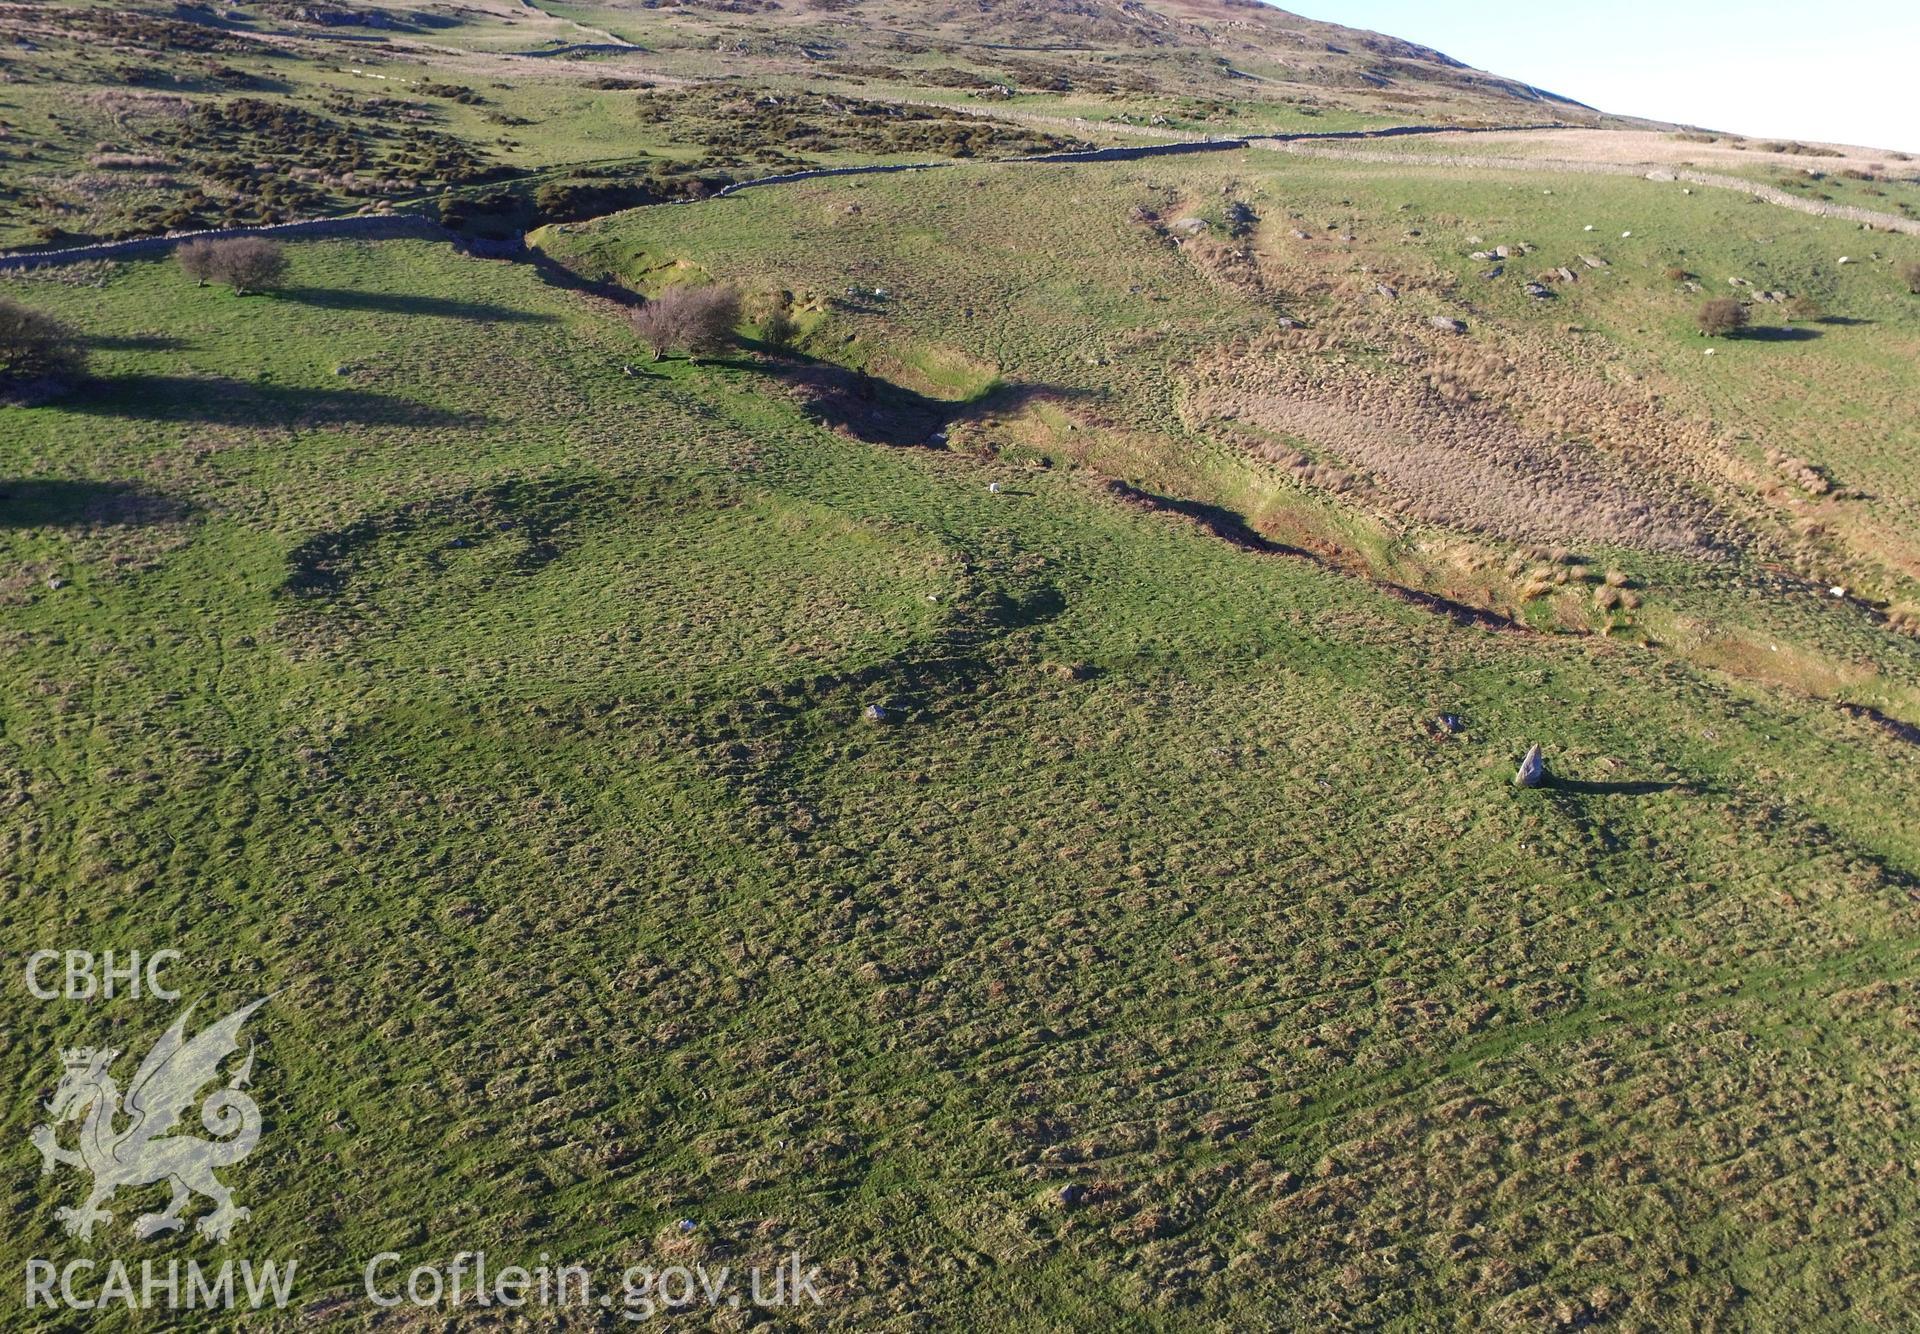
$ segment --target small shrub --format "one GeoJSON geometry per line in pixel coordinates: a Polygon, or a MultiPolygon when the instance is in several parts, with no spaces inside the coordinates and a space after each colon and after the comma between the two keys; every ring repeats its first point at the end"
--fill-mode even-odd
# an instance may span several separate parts
{"type": "Polygon", "coordinates": [[[534,193],[532,211],[516,224],[515,231],[523,231],[532,226],[586,219],[655,202],[662,197],[662,191],[646,179],[637,176],[616,179],[558,181],[543,183],[534,193]]]}
{"type": "Polygon", "coordinates": [[[215,242],[215,278],[230,285],[236,293],[261,292],[278,287],[283,283],[287,263],[283,249],[279,244],[263,237],[237,237],[215,242]]]}
{"type": "MultiPolygon", "coordinates": [[[[515,191],[502,189],[469,196],[448,193],[438,204],[439,221],[451,230],[491,239],[503,239],[519,237],[535,224],[538,205],[515,191]]],[[[560,195],[555,191],[548,194],[549,202],[555,202],[560,195]]],[[[565,220],[557,213],[545,220],[565,220]]]]}
{"type": "Polygon", "coordinates": [[[782,307],[774,310],[763,319],[760,326],[761,341],[773,350],[784,351],[791,348],[799,333],[799,326],[789,311],[782,307]]]}
{"type": "Polygon", "coordinates": [[[774,290],[757,294],[747,306],[746,315],[755,328],[760,342],[771,351],[785,351],[791,348],[800,335],[800,326],[793,313],[794,299],[792,292],[785,290],[774,290]]]}
{"type": "Polygon", "coordinates": [[[1738,300],[1723,297],[1711,299],[1702,304],[1696,313],[1696,323],[1701,333],[1713,337],[1727,336],[1745,328],[1751,319],[1746,307],[1738,300]]]}
{"type": "Polygon", "coordinates": [[[1819,301],[1805,294],[1797,294],[1789,298],[1786,307],[1786,317],[1789,322],[1817,322],[1826,319],[1826,311],[1819,301]]]}
{"type": "Polygon", "coordinates": [[[1684,281],[1692,276],[1688,270],[1675,266],[1666,269],[1664,275],[1667,280],[1674,282],[1684,281]]]}
{"type": "Polygon", "coordinates": [[[418,91],[425,95],[454,101],[464,105],[474,105],[483,104],[485,99],[471,89],[460,85],[435,82],[418,84],[418,91]]]}
{"type": "Polygon", "coordinates": [[[203,239],[187,241],[175,249],[175,259],[184,274],[202,287],[207,286],[214,276],[214,242],[203,239]]]}
{"type": "Polygon", "coordinates": [[[1907,261],[1900,266],[1899,272],[1910,293],[1920,295],[1920,261],[1907,261]]]}
{"type": "Polygon", "coordinates": [[[55,386],[77,380],[85,371],[85,352],[72,331],[54,317],[0,296],[0,394],[43,386],[55,386]]]}
{"type": "Polygon", "coordinates": [[[1810,495],[1825,495],[1831,493],[1834,488],[1832,480],[1820,466],[1800,457],[1769,449],[1768,460],[1779,474],[1810,495]]]}
{"type": "Polygon", "coordinates": [[[731,286],[716,284],[672,286],[634,311],[630,319],[635,332],[649,345],[657,362],[670,350],[683,349],[691,360],[726,344],[740,318],[740,298],[731,286]]]}

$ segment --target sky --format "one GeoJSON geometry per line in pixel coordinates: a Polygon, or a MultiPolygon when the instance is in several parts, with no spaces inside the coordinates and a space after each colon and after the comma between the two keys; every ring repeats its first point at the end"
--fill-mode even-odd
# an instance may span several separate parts
{"type": "Polygon", "coordinates": [[[1847,0],[1818,6],[1771,0],[1615,0],[1609,3],[1523,5],[1476,0],[1280,0],[1281,7],[1311,18],[1382,32],[1438,49],[1467,64],[1617,113],[1692,124],[1754,136],[1837,142],[1920,152],[1920,0],[1847,0]]]}

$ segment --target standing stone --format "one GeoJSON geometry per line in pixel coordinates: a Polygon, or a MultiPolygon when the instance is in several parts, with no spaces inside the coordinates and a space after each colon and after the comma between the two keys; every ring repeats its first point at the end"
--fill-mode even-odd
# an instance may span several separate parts
{"type": "Polygon", "coordinates": [[[1522,761],[1514,780],[1516,785],[1525,788],[1537,788],[1544,784],[1547,776],[1541,747],[1536,743],[1531,745],[1522,761]]]}

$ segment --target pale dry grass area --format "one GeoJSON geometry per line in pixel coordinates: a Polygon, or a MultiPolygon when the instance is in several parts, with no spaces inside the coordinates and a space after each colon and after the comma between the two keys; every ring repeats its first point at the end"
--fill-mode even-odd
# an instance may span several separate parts
{"type": "Polygon", "coordinates": [[[1797,153],[1764,151],[1759,145],[1776,141],[1754,138],[1739,140],[1732,136],[1716,136],[1713,143],[1684,138],[1664,130],[1566,128],[1472,133],[1441,133],[1396,141],[1395,148],[1435,155],[1469,153],[1630,166],[1689,165],[1710,170],[1764,169],[1799,170],[1815,163],[1823,170],[1887,168],[1903,166],[1894,150],[1799,140],[1800,146],[1838,154],[1816,158],[1797,153]]]}
{"type": "MultiPolygon", "coordinates": [[[[1626,458],[1582,443],[1526,430],[1494,407],[1481,403],[1449,403],[1440,389],[1410,377],[1385,392],[1376,376],[1351,363],[1315,366],[1295,358],[1300,340],[1281,337],[1248,345],[1198,367],[1193,406],[1203,415],[1246,422],[1276,435],[1303,440],[1377,480],[1383,494],[1406,513],[1432,523],[1477,530],[1524,542],[1613,543],[1680,551],[1703,551],[1710,542],[1697,521],[1708,516],[1647,484],[1626,458]]],[[[1282,447],[1268,456],[1277,462],[1294,462],[1282,447]]]]}
{"type": "MultiPolygon", "coordinates": [[[[1577,342],[1476,317],[1472,341],[1438,330],[1431,320],[1471,314],[1447,280],[1432,273],[1385,270],[1378,255],[1318,243],[1243,253],[1242,269],[1257,265],[1265,291],[1288,293],[1311,325],[1223,343],[1191,366],[1183,411],[1194,427],[1225,424],[1229,435],[1265,458],[1339,491],[1359,489],[1412,518],[1528,543],[1608,543],[1701,555],[1739,541],[1733,506],[1722,503],[1738,465],[1711,423],[1672,411],[1648,382],[1588,355],[1577,342]]],[[[1213,252],[1189,246],[1191,260],[1206,268],[1213,252]]]]}
{"type": "Polygon", "coordinates": [[[1860,223],[1873,229],[1920,236],[1920,220],[1860,205],[1805,198],[1747,175],[1729,174],[1736,168],[1768,170],[1781,178],[1796,177],[1812,164],[1823,173],[1853,172],[1866,178],[1886,178],[1890,164],[1905,169],[1911,164],[1886,151],[1851,149],[1826,157],[1723,148],[1726,156],[1703,164],[1695,150],[1721,146],[1654,132],[1598,130],[1545,130],[1463,135],[1448,133],[1394,139],[1392,150],[1375,147],[1371,141],[1339,140],[1250,139],[1251,146],[1305,156],[1375,163],[1534,173],[1639,176],[1689,189],[1700,187],[1738,191],[1770,204],[1812,215],[1860,223]]]}

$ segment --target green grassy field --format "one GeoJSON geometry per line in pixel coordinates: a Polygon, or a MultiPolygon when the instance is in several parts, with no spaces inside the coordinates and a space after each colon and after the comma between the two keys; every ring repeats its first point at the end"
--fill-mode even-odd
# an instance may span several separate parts
{"type": "MultiPolygon", "coordinates": [[[[28,1152],[72,1046],[110,1044],[125,1078],[179,1008],[132,996],[47,1002],[17,984],[0,1037],[9,1285],[38,1258],[296,1261],[295,1300],[244,1328],[607,1328],[610,1310],[375,1309],[362,1274],[382,1251],[414,1263],[771,1266],[791,1252],[822,1271],[820,1307],[676,1312],[714,1328],[1905,1329],[1916,1306],[1920,965],[1920,482],[1908,409],[1920,384],[1920,302],[1899,276],[1920,240],[1672,180],[1447,159],[1570,152],[1579,135],[1379,141],[1408,163],[1250,149],[1069,166],[991,161],[1058,143],[1413,124],[1624,123],[1506,86],[1401,42],[1210,0],[996,9],[991,22],[931,6],[365,5],[156,10],[60,2],[0,8],[0,245],[42,245],[226,221],[396,208],[528,236],[518,261],[423,239],[289,242],[282,288],[243,298],[155,257],[0,275],[0,293],[75,330],[90,374],[34,406],[0,397],[0,947],[181,954],[170,975],[204,1020],[270,996],[248,1027],[265,1138],[223,1176],[249,1210],[229,1245],[127,1230],[165,1192],[124,1190],[89,1244],[62,1230],[87,1178],[28,1152]],[[723,354],[653,360],[626,320],[632,301],[701,281],[736,285],[749,312],[723,354]],[[697,195],[801,164],[911,163],[937,169],[697,195]],[[1709,341],[1694,318],[1718,294],[1750,300],[1753,328],[1709,341]],[[1535,742],[1553,777],[1537,791],[1511,781],[1535,742]],[[518,55],[614,37],[642,49],[518,55]]],[[[1872,181],[1831,173],[1792,192],[1899,213],[1913,193],[1898,157],[1872,181]]],[[[88,1328],[230,1328],[222,1315],[114,1309],[88,1328]]],[[[0,1326],[78,1328],[13,1286],[0,1326]]]]}
{"type": "MultiPolygon", "coordinates": [[[[1184,521],[1123,505],[1077,469],[862,441],[809,422],[769,361],[647,365],[609,308],[542,286],[532,270],[413,242],[296,245],[291,290],[261,299],[196,289],[162,263],[123,264],[100,286],[25,289],[95,337],[95,391],[0,417],[9,673],[0,744],[15,796],[7,836],[10,951],[54,940],[179,949],[210,1006],[270,993],[256,1086],[272,1120],[263,1150],[233,1173],[250,1254],[299,1257],[303,1302],[354,1292],[369,1254],[748,1258],[798,1248],[831,1277],[819,1323],[1083,1324],[1124,1305],[1141,1325],[1580,1320],[1894,1323],[1912,1299],[1911,1049],[1919,826],[1900,791],[1911,749],[1830,708],[1623,644],[1467,629],[1308,562],[1231,549],[1184,521]],[[1565,783],[1529,794],[1507,780],[1533,739],[1565,783]]],[[[741,247],[762,219],[829,216],[813,188],[637,216],[716,268],[753,272],[741,247]]],[[[51,1050],[101,1031],[143,1043],[153,1007],[25,1007],[0,1054],[13,1087],[52,1085],[51,1050]]],[[[8,1178],[15,1257],[57,1249],[56,1192],[23,1161],[8,1178]]],[[[977,375],[922,358],[925,396],[978,391],[977,375]]],[[[1061,329],[1106,310],[1053,294],[1061,329]]],[[[965,176],[914,179],[932,208],[965,176]]],[[[1064,337],[1006,295],[1033,340],[1064,337]]],[[[23,1098],[7,1114],[16,1142],[37,1116],[23,1098]]]]}

